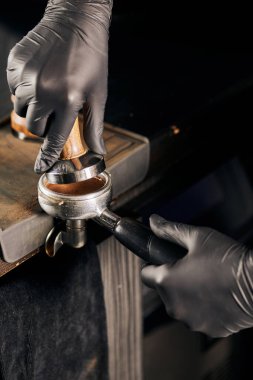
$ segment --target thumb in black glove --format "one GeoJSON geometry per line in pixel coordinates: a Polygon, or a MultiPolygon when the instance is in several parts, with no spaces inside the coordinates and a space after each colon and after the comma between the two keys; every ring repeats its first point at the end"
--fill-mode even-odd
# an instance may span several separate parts
{"type": "Polygon", "coordinates": [[[7,76],[10,89],[15,98],[14,108],[17,114],[27,119],[27,128],[36,135],[44,137],[44,141],[35,164],[35,172],[40,173],[47,171],[57,160],[73,126],[75,119],[85,103],[85,121],[86,127],[84,132],[86,143],[90,149],[100,154],[106,153],[102,136],[104,111],[107,95],[108,47],[108,32],[110,20],[112,1],[108,0],[49,0],[44,16],[37,26],[24,37],[11,51],[8,59],[7,76]]]}
{"type": "Polygon", "coordinates": [[[150,219],[151,230],[159,237],[180,245],[188,250],[188,254],[172,266],[165,264],[160,266],[148,265],[142,271],[142,279],[147,286],[157,289],[166,307],[167,313],[171,316],[186,323],[192,330],[202,332],[212,337],[224,337],[243,329],[253,327],[253,252],[245,246],[226,236],[212,229],[203,227],[197,227],[169,222],[154,214],[150,219]]]}

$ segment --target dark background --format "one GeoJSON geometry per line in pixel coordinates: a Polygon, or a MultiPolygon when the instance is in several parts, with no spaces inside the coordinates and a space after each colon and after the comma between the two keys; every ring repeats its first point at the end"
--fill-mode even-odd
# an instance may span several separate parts
{"type": "MultiPolygon", "coordinates": [[[[208,4],[203,7],[164,1],[156,2],[115,0],[110,32],[109,79],[109,93],[106,112],[106,120],[113,123],[151,136],[170,124],[186,119],[208,105],[224,92],[241,84],[241,81],[253,78],[252,71],[253,64],[252,33],[249,10],[242,6],[233,8],[231,4],[223,10],[220,5],[208,4]]],[[[21,37],[39,21],[46,5],[46,0],[28,0],[21,2],[5,2],[0,13],[0,22],[21,37]]],[[[5,65],[6,57],[1,57],[1,64],[5,65]]]]}

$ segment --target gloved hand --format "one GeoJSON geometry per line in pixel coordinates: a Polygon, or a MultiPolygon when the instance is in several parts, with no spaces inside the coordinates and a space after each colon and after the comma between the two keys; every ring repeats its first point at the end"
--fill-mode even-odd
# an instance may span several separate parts
{"type": "Polygon", "coordinates": [[[253,326],[253,252],[238,242],[212,229],[203,227],[197,227],[169,222],[154,214],[150,219],[151,228],[158,237],[168,240],[186,248],[189,252],[172,266],[165,264],[160,266],[148,265],[142,269],[142,279],[147,286],[157,289],[166,307],[167,313],[176,319],[184,322],[194,331],[202,332],[212,337],[224,337],[243,329],[253,326]]]}
{"type": "Polygon", "coordinates": [[[8,59],[7,76],[10,89],[15,98],[14,109],[18,115],[27,118],[27,128],[33,133],[44,138],[44,142],[41,148],[35,164],[35,172],[40,173],[47,171],[57,160],[72,128],[79,111],[85,102],[85,140],[90,150],[102,154],[106,153],[102,136],[104,111],[107,95],[108,53],[108,33],[112,4],[112,0],[49,0],[45,13],[39,24],[17,43],[11,51],[8,59]]]}

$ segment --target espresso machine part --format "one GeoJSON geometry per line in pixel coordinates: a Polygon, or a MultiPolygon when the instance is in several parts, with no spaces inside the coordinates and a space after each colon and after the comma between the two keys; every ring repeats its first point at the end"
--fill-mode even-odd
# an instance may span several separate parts
{"type": "Polygon", "coordinates": [[[38,185],[38,196],[39,204],[46,213],[58,219],[65,220],[86,220],[100,216],[104,209],[109,206],[111,199],[112,186],[111,185],[111,175],[105,171],[98,176],[86,181],[65,185],[60,184],[52,186],[48,181],[45,174],[41,176],[38,185]]]}

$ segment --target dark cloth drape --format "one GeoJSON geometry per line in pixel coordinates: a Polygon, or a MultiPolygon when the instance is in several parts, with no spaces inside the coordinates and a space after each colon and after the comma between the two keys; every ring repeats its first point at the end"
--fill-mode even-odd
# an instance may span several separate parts
{"type": "Polygon", "coordinates": [[[0,380],[87,380],[93,379],[108,380],[107,357],[107,342],[105,310],[103,296],[103,290],[98,259],[95,245],[89,243],[85,248],[76,251],[64,246],[53,260],[42,253],[0,280],[0,380]]]}

